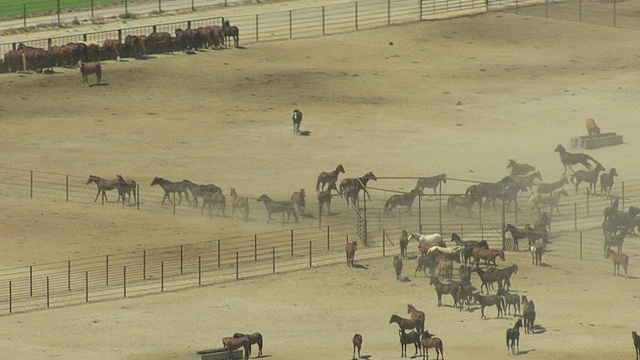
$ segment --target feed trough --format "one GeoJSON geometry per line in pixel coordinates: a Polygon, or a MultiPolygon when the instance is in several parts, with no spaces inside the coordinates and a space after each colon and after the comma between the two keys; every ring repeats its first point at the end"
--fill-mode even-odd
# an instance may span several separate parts
{"type": "Polygon", "coordinates": [[[573,148],[592,149],[607,146],[622,144],[623,142],[623,137],[613,132],[596,135],[586,135],[571,139],[571,147],[573,148]]]}
{"type": "MultiPolygon", "coordinates": [[[[218,348],[216,349],[209,349],[195,352],[190,354],[188,360],[228,360],[228,350],[224,348],[218,348]]],[[[234,360],[243,358],[243,352],[240,348],[232,352],[232,356],[234,360]]]]}

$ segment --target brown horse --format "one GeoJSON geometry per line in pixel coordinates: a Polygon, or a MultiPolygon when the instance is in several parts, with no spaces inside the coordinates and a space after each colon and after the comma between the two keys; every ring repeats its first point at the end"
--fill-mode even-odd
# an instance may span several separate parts
{"type": "Polygon", "coordinates": [[[449,294],[453,297],[454,303],[454,307],[456,307],[459,301],[458,296],[458,290],[457,292],[458,283],[441,283],[437,277],[431,277],[430,281],[430,285],[434,285],[434,288],[437,294],[438,300],[438,306],[442,306],[442,294],[449,294]]]}
{"type": "Polygon", "coordinates": [[[533,301],[529,301],[526,295],[522,295],[522,316],[524,320],[524,324],[525,334],[534,332],[535,321],[536,315],[535,305],[533,301]]]}
{"type": "Polygon", "coordinates": [[[339,175],[339,173],[345,173],[345,170],[342,164],[339,164],[336,169],[330,172],[322,172],[318,175],[317,179],[316,190],[319,191],[324,190],[324,186],[327,185],[336,183],[339,175]]]}
{"type": "Polygon", "coordinates": [[[405,194],[397,194],[393,195],[384,203],[385,214],[390,215],[394,208],[398,206],[407,206],[406,212],[409,212],[411,215],[411,209],[416,197],[420,195],[423,195],[420,189],[416,188],[405,194]]]}
{"type": "Polygon", "coordinates": [[[441,354],[443,359],[444,360],[443,343],[441,339],[430,334],[428,330],[422,334],[421,342],[421,346],[423,347],[427,360],[429,358],[428,351],[429,348],[435,348],[437,353],[437,358],[438,360],[441,354]]]}
{"type": "Polygon", "coordinates": [[[539,239],[530,245],[530,251],[532,255],[532,264],[537,266],[542,264],[542,258],[545,248],[544,244],[542,239],[539,239]]]}
{"type": "Polygon", "coordinates": [[[498,319],[504,313],[502,297],[497,295],[488,295],[484,296],[480,293],[476,293],[474,296],[476,300],[481,306],[481,318],[486,318],[484,311],[485,307],[492,306],[496,306],[498,310],[498,319]]]}
{"type": "Polygon", "coordinates": [[[134,201],[137,201],[137,196],[136,191],[137,185],[134,179],[125,180],[121,175],[115,175],[119,182],[119,196],[118,201],[122,197],[123,204],[125,199],[125,194],[129,195],[128,196],[128,202],[130,202],[131,197],[131,193],[133,193],[134,201]]]}
{"type": "Polygon", "coordinates": [[[424,187],[425,188],[433,189],[433,195],[437,194],[436,193],[436,189],[443,183],[447,182],[447,174],[439,174],[431,177],[421,178],[417,179],[416,188],[420,189],[420,191],[424,191],[424,187]]]}
{"type": "Polygon", "coordinates": [[[625,279],[627,276],[628,265],[629,259],[626,254],[618,253],[610,249],[609,249],[607,253],[607,258],[611,258],[614,266],[614,271],[613,275],[616,276],[616,275],[620,276],[620,266],[624,267],[625,275],[625,279]]]}
{"type": "Polygon", "coordinates": [[[320,191],[317,195],[317,197],[319,205],[319,209],[320,213],[321,213],[324,206],[326,205],[327,207],[327,214],[331,214],[330,208],[332,197],[332,192],[331,194],[332,189],[337,191],[337,187],[335,183],[329,183],[329,184],[326,190],[320,191]]]}
{"type": "Polygon", "coordinates": [[[531,172],[536,171],[536,168],[526,163],[519,163],[514,160],[510,159],[509,158],[509,163],[506,169],[511,168],[511,175],[526,175],[530,173],[531,172]]]}
{"type": "Polygon", "coordinates": [[[83,81],[83,85],[89,86],[88,75],[92,74],[96,74],[97,80],[96,84],[101,84],[102,71],[101,66],[99,62],[95,62],[87,63],[81,61],[77,63],[82,75],[83,81]]]}
{"type": "Polygon", "coordinates": [[[115,39],[106,39],[103,44],[105,55],[106,53],[106,58],[109,59],[115,60],[119,62],[121,58],[121,43],[119,40],[115,39]]]}
{"type": "Polygon", "coordinates": [[[346,243],[345,248],[347,264],[349,267],[353,267],[354,261],[355,253],[357,249],[357,243],[358,242],[354,241],[350,243],[346,243]]]}
{"type": "Polygon", "coordinates": [[[448,197],[447,204],[447,209],[449,213],[453,216],[457,215],[457,207],[462,207],[468,209],[468,216],[471,217],[472,215],[472,206],[476,203],[477,199],[482,199],[476,195],[466,194],[468,195],[453,195],[448,197]]]}
{"type": "Polygon", "coordinates": [[[201,209],[202,216],[204,213],[204,208],[208,206],[208,214],[209,218],[213,218],[213,209],[218,207],[218,215],[225,216],[226,199],[224,195],[223,195],[221,191],[214,192],[206,190],[202,191],[203,199],[203,205],[201,209]]]}
{"type": "Polygon", "coordinates": [[[573,173],[571,177],[571,182],[575,184],[575,193],[577,194],[580,183],[584,181],[585,182],[589,183],[588,191],[594,193],[596,192],[596,186],[599,176],[599,172],[607,170],[601,165],[597,163],[594,169],[587,171],[583,170],[579,170],[573,173]]]}
{"type": "Polygon", "coordinates": [[[485,259],[485,264],[492,263],[497,266],[496,262],[496,258],[499,257],[505,262],[505,256],[504,251],[500,250],[493,249],[475,248],[473,251],[473,255],[476,265],[479,265],[479,259],[485,259]]]}
{"type": "Polygon", "coordinates": [[[400,251],[400,257],[406,259],[407,257],[407,250],[409,242],[409,238],[407,230],[402,230],[402,233],[399,241],[400,251]]]}
{"type": "Polygon", "coordinates": [[[617,172],[616,168],[610,168],[609,172],[608,173],[604,173],[600,175],[601,191],[602,194],[604,194],[608,195],[610,192],[614,184],[614,177],[616,177],[619,175],[617,172]]]}
{"type": "Polygon", "coordinates": [[[397,255],[398,256],[394,256],[393,263],[393,265],[395,270],[397,281],[400,281],[403,268],[403,262],[401,256],[397,255]]]}
{"type": "Polygon", "coordinates": [[[233,350],[240,349],[238,348],[243,347],[244,351],[244,360],[248,360],[251,350],[251,341],[246,337],[240,337],[236,338],[232,337],[223,337],[222,340],[224,348],[228,350],[229,355],[228,359],[233,359],[233,350]]]}
{"type": "Polygon", "coordinates": [[[249,340],[251,345],[256,344],[258,345],[258,350],[259,350],[257,358],[258,357],[259,358],[263,356],[262,350],[263,348],[263,338],[261,333],[257,332],[250,334],[236,333],[232,336],[235,338],[240,338],[245,337],[249,340]]]}
{"type": "Polygon", "coordinates": [[[358,333],[354,334],[352,341],[354,349],[353,352],[353,358],[354,360],[356,359],[355,355],[356,351],[356,348],[358,353],[358,358],[362,357],[361,356],[361,350],[363,339],[361,334],[356,334],[358,333]]]}
{"type": "Polygon", "coordinates": [[[511,175],[511,179],[522,189],[527,189],[531,192],[533,191],[532,188],[535,180],[542,182],[542,178],[539,170],[530,173],[526,175],[511,175]]]}
{"type": "Polygon", "coordinates": [[[562,188],[563,185],[569,184],[569,179],[565,176],[561,177],[558,181],[551,183],[541,183],[537,185],[536,192],[539,193],[546,194],[550,193],[555,190],[558,189],[562,188]]]}
{"type": "Polygon", "coordinates": [[[426,316],[424,312],[416,309],[413,305],[409,304],[407,306],[408,314],[410,314],[412,320],[413,320],[419,324],[419,329],[417,329],[421,334],[424,330],[424,325],[426,320],[426,316]]]}
{"type": "Polygon", "coordinates": [[[398,315],[393,314],[389,320],[389,324],[395,323],[399,325],[400,330],[404,332],[404,330],[411,330],[415,329],[418,330],[420,326],[421,326],[419,322],[412,319],[403,318],[398,315]]]}
{"type": "Polygon", "coordinates": [[[235,212],[239,210],[241,211],[241,218],[246,221],[248,220],[249,212],[249,203],[248,198],[243,196],[239,196],[234,188],[231,188],[230,193],[231,197],[232,197],[231,201],[232,209],[232,217],[235,216],[235,212]]]}
{"type": "Polygon", "coordinates": [[[104,202],[109,202],[106,195],[106,191],[116,190],[120,191],[119,182],[118,178],[110,179],[106,179],[93,175],[89,175],[88,180],[87,178],[86,185],[91,183],[95,183],[97,187],[97,193],[94,201],[95,203],[101,194],[104,202]]]}
{"type": "Polygon", "coordinates": [[[294,205],[297,209],[300,215],[304,215],[305,203],[305,198],[306,196],[304,187],[297,192],[293,192],[291,196],[291,200],[294,205]]]}
{"type": "Polygon", "coordinates": [[[357,178],[351,178],[343,179],[340,184],[339,188],[341,196],[347,188],[354,187],[356,192],[356,197],[360,190],[362,189],[367,196],[369,200],[371,200],[370,196],[366,188],[369,180],[377,181],[377,177],[370,171],[361,177],[357,178]]]}

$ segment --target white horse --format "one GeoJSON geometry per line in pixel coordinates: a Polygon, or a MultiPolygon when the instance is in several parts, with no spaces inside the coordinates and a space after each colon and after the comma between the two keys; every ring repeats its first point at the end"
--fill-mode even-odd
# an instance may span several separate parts
{"type": "Polygon", "coordinates": [[[456,246],[449,248],[450,247],[432,246],[427,250],[427,254],[430,254],[436,251],[439,251],[445,254],[458,254],[462,250],[462,246],[456,246]]]}
{"type": "Polygon", "coordinates": [[[550,209],[550,213],[553,213],[554,206],[560,216],[561,214],[558,206],[561,196],[568,196],[568,193],[562,188],[558,189],[554,190],[551,193],[547,194],[536,193],[532,194],[529,200],[529,204],[532,211],[537,208],[539,215],[541,211],[539,205],[547,205],[550,209]]]}
{"type": "Polygon", "coordinates": [[[419,243],[419,247],[423,247],[425,245],[435,244],[441,242],[442,240],[442,235],[438,233],[434,233],[434,234],[427,235],[419,234],[411,234],[409,238],[409,241],[414,240],[418,242],[419,243]]]}

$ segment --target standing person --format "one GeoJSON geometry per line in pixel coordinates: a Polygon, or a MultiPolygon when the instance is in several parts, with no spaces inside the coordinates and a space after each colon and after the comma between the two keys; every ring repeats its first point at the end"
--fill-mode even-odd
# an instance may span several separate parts
{"type": "Polygon", "coordinates": [[[302,112],[301,112],[297,109],[296,108],[293,112],[292,121],[293,119],[293,131],[295,134],[299,134],[300,130],[300,124],[302,120],[303,116],[302,112]]]}

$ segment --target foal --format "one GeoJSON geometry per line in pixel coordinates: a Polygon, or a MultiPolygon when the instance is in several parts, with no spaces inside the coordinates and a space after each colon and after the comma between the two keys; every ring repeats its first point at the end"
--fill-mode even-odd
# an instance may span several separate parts
{"type": "Polygon", "coordinates": [[[506,333],[506,343],[509,355],[509,348],[511,348],[511,353],[515,355],[516,353],[516,346],[519,354],[519,338],[520,334],[519,330],[522,326],[522,320],[518,319],[514,325],[514,327],[507,330],[506,333]]]}
{"type": "Polygon", "coordinates": [[[424,349],[427,358],[428,360],[428,348],[435,348],[437,353],[437,359],[439,359],[441,353],[444,360],[443,343],[441,339],[437,337],[435,337],[426,330],[422,335],[421,344],[424,349]]]}

